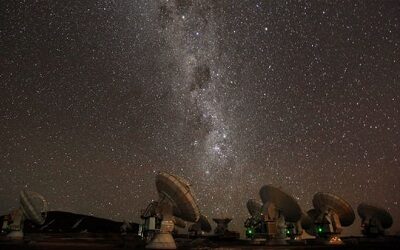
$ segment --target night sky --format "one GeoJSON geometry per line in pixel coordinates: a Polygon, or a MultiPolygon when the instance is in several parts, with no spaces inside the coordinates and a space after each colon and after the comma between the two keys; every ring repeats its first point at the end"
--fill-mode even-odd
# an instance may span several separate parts
{"type": "MultiPolygon", "coordinates": [[[[47,198],[51,210],[63,210],[119,220],[125,219],[138,222],[141,209],[157,196],[154,180],[157,172],[164,171],[180,175],[190,181],[202,212],[209,217],[233,216],[232,228],[243,232],[243,223],[247,215],[246,200],[258,197],[259,188],[266,183],[278,186],[294,196],[305,211],[311,208],[312,196],[319,191],[331,192],[343,197],[356,209],[359,202],[368,202],[388,209],[395,218],[391,233],[400,232],[400,2],[396,0],[324,1],[163,0],[159,1],[141,0],[55,1],[2,1],[0,12],[0,215],[18,206],[18,196],[21,189],[34,190],[47,198]]],[[[359,234],[358,219],[346,233],[359,234]]]]}

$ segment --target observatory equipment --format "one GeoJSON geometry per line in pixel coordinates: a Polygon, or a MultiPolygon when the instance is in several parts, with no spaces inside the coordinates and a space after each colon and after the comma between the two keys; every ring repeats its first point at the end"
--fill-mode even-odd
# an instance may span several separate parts
{"type": "Polygon", "coordinates": [[[20,192],[20,208],[13,211],[12,210],[11,217],[12,222],[9,226],[10,233],[6,236],[13,239],[22,239],[24,235],[23,233],[24,221],[27,220],[33,221],[32,222],[37,225],[42,225],[45,221],[47,213],[47,203],[43,196],[37,193],[30,191],[26,191],[24,190],[20,192]]]}
{"type": "Polygon", "coordinates": [[[158,203],[157,201],[152,201],[145,209],[141,211],[141,218],[143,219],[144,223],[140,225],[139,226],[138,235],[142,236],[144,238],[147,243],[153,238],[156,231],[160,228],[162,217],[157,211],[158,203]]]}
{"type": "Polygon", "coordinates": [[[302,214],[300,220],[296,222],[286,222],[286,236],[290,238],[293,242],[294,241],[302,240],[302,237],[303,231],[308,229],[311,228],[312,224],[312,221],[310,217],[306,214],[302,212],[302,214]]]}
{"type": "Polygon", "coordinates": [[[145,211],[144,217],[155,214],[154,226],[155,230],[152,238],[146,248],[155,249],[176,249],[176,245],[171,233],[173,232],[175,225],[185,226],[185,221],[196,222],[200,219],[200,212],[188,182],[182,178],[168,173],[159,173],[156,177],[156,185],[159,195],[159,199],[157,202],[153,202],[149,208],[145,211]],[[159,230],[158,227],[157,222],[159,225],[159,230]]]}
{"type": "Polygon", "coordinates": [[[361,226],[363,235],[371,237],[378,236],[382,236],[385,234],[385,230],[391,227],[393,223],[393,219],[389,212],[382,208],[377,207],[363,203],[358,206],[357,211],[362,221],[361,226]]]}
{"type": "Polygon", "coordinates": [[[260,195],[261,199],[264,204],[270,203],[275,205],[276,211],[284,215],[286,221],[293,222],[297,222],[301,217],[301,209],[296,200],[292,197],[284,192],[280,189],[269,185],[264,185],[260,190],[260,195]]]}
{"type": "Polygon", "coordinates": [[[214,230],[214,234],[219,237],[222,238],[228,239],[229,238],[235,239],[240,237],[240,235],[239,233],[235,231],[231,231],[228,229],[228,225],[232,220],[232,218],[213,218],[213,220],[217,225],[215,229],[214,230]]]}
{"type": "Polygon", "coordinates": [[[265,238],[265,224],[263,218],[262,208],[263,204],[260,202],[254,199],[249,199],[246,204],[246,206],[251,217],[247,218],[244,224],[246,229],[246,237],[255,240],[253,239],[265,238]]]}
{"type": "Polygon", "coordinates": [[[302,213],[302,215],[300,221],[300,222],[302,229],[307,230],[311,228],[313,224],[313,220],[312,219],[308,214],[302,213]]]}
{"type": "Polygon", "coordinates": [[[253,217],[257,217],[258,218],[262,216],[262,203],[254,199],[249,199],[247,203],[246,204],[249,214],[253,217]]]}
{"type": "Polygon", "coordinates": [[[228,230],[228,224],[231,222],[232,218],[213,218],[213,220],[217,225],[215,229],[214,228],[214,233],[215,235],[219,235],[223,236],[228,230]]]}
{"type": "Polygon", "coordinates": [[[343,243],[339,237],[342,231],[342,226],[345,227],[350,226],[354,222],[355,216],[354,212],[351,206],[343,199],[337,196],[332,194],[319,192],[314,195],[313,200],[313,205],[315,209],[312,209],[307,212],[308,216],[313,219],[313,226],[306,231],[309,233],[324,241],[324,243],[331,244],[341,244],[343,243]]]}
{"type": "Polygon", "coordinates": [[[301,222],[302,213],[300,207],[295,199],[278,188],[269,185],[265,185],[260,190],[260,196],[263,203],[262,212],[265,225],[266,237],[270,241],[269,243],[285,244],[284,239],[288,237],[294,239],[299,237],[302,233],[301,222]]]}
{"type": "Polygon", "coordinates": [[[192,224],[188,229],[189,234],[196,236],[204,234],[204,232],[208,233],[212,230],[211,226],[207,217],[201,214],[199,220],[195,223],[192,224]]]}

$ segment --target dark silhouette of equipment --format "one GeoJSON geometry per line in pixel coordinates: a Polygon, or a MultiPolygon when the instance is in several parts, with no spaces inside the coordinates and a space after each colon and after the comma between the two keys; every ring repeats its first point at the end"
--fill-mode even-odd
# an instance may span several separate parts
{"type": "Polygon", "coordinates": [[[240,236],[239,232],[231,231],[228,228],[228,224],[231,222],[232,218],[213,218],[213,220],[217,225],[215,229],[214,230],[214,234],[220,238],[226,238],[224,239],[231,238],[239,238],[240,236]]]}
{"type": "Polygon", "coordinates": [[[195,223],[192,224],[188,229],[188,233],[192,236],[199,236],[205,234],[203,233],[207,233],[211,232],[212,229],[208,219],[205,215],[200,215],[200,219],[195,223]]]}
{"type": "Polygon", "coordinates": [[[358,206],[357,211],[361,219],[362,234],[369,237],[383,236],[385,234],[385,230],[391,227],[393,223],[393,219],[389,212],[382,208],[363,203],[358,206]]]}

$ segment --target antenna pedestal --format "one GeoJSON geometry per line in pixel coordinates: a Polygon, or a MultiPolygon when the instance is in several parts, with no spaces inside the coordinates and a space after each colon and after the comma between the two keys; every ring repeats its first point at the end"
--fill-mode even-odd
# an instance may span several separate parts
{"type": "Polygon", "coordinates": [[[284,233],[286,232],[281,230],[286,230],[281,228],[277,221],[265,221],[266,228],[267,234],[267,239],[266,244],[269,245],[287,245],[287,243],[285,239],[286,237],[284,233]]]}
{"type": "Polygon", "coordinates": [[[23,229],[25,219],[23,213],[21,209],[15,209],[11,214],[12,221],[13,221],[10,227],[11,232],[7,234],[7,237],[14,240],[22,240],[24,236],[23,229]]]}
{"type": "Polygon", "coordinates": [[[22,240],[24,236],[23,230],[20,230],[16,231],[11,231],[8,235],[7,233],[7,238],[9,238],[15,240],[22,240]]]}
{"type": "Polygon", "coordinates": [[[278,233],[276,222],[277,221],[265,221],[267,236],[269,238],[274,238],[278,233]]]}
{"type": "Polygon", "coordinates": [[[155,235],[151,241],[146,247],[146,249],[176,249],[176,245],[171,233],[172,232],[174,228],[174,224],[172,220],[164,221],[164,219],[161,223],[161,227],[159,232],[155,234],[155,235]]]}

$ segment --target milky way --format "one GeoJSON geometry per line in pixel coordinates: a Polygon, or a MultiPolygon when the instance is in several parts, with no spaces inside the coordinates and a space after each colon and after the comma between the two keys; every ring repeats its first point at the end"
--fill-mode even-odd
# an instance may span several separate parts
{"type": "Polygon", "coordinates": [[[180,111],[186,121],[193,123],[191,129],[196,131],[197,135],[192,144],[196,147],[200,157],[198,164],[205,173],[216,172],[225,166],[227,162],[232,156],[232,151],[228,136],[231,136],[228,122],[225,117],[224,106],[225,97],[223,90],[223,86],[228,79],[225,75],[224,66],[219,54],[217,31],[218,22],[213,11],[214,6],[209,1],[183,2],[166,1],[160,5],[160,16],[164,25],[162,32],[168,44],[166,57],[172,55],[176,64],[177,71],[170,75],[175,97],[174,103],[176,109],[180,111]]]}
{"type": "MultiPolygon", "coordinates": [[[[25,188],[41,193],[50,202],[50,209],[70,211],[120,220],[139,221],[140,210],[157,197],[154,181],[157,171],[166,171],[182,176],[191,182],[202,212],[209,217],[233,216],[233,229],[240,230],[247,215],[245,204],[249,198],[257,198],[260,187],[265,184],[277,185],[294,196],[305,211],[311,208],[312,195],[319,191],[331,192],[343,197],[355,208],[361,201],[377,204],[389,210],[394,216],[393,233],[399,232],[400,124],[400,6],[398,1],[331,1],[327,2],[271,1],[185,1],[181,0],[141,1],[109,1],[89,2],[41,1],[37,2],[9,1],[0,9],[0,129],[0,213],[5,213],[18,205],[18,192],[25,188]]],[[[347,232],[359,234],[359,220],[347,232]]]]}

